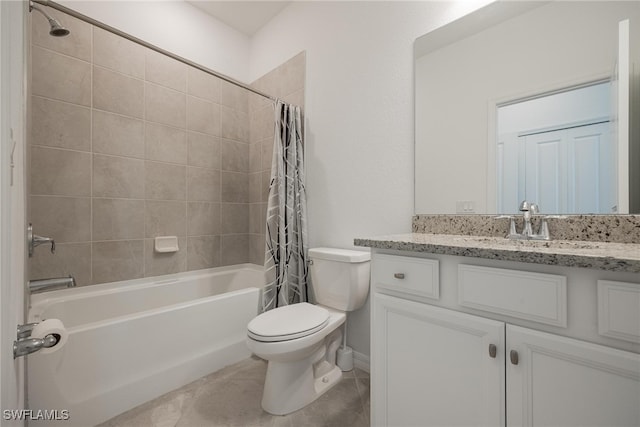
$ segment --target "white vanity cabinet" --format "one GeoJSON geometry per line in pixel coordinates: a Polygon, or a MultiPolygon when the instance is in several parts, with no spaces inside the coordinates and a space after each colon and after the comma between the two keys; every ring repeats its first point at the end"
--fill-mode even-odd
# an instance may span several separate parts
{"type": "MultiPolygon", "coordinates": [[[[414,270],[411,278],[414,282],[407,293],[389,281],[389,272],[401,276],[408,257],[398,256],[399,263],[393,268],[394,255],[374,254],[372,268],[372,331],[371,372],[372,426],[379,426],[574,426],[640,426],[640,355],[629,352],[512,324],[494,313],[490,319],[475,314],[463,313],[464,307],[439,307],[437,298],[415,298],[420,289],[419,280],[414,270]]],[[[428,275],[422,279],[429,294],[434,294],[433,272],[435,261],[416,257],[415,263],[424,263],[428,275]]],[[[456,270],[449,268],[448,285],[452,282],[451,272],[456,270]]]]}

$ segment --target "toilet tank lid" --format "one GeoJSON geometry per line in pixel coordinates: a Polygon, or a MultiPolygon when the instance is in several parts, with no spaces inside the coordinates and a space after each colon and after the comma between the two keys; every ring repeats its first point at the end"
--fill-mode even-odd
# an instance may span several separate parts
{"type": "Polygon", "coordinates": [[[319,259],[350,263],[357,263],[369,261],[371,258],[370,252],[346,249],[334,248],[313,248],[309,250],[309,258],[314,259],[319,259]]]}

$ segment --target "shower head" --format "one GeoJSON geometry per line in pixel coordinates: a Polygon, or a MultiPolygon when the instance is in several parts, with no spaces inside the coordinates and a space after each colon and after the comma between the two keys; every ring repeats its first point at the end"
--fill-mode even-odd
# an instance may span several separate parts
{"type": "Polygon", "coordinates": [[[33,1],[30,1],[29,6],[29,11],[36,10],[42,14],[48,21],[50,26],[50,30],[49,35],[56,37],[61,37],[66,36],[71,32],[59,23],[56,19],[52,17],[39,7],[35,5],[33,1]]]}

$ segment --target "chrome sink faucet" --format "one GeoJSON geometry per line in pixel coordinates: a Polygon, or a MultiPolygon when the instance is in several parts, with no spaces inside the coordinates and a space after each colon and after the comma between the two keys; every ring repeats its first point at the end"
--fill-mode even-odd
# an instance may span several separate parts
{"type": "Polygon", "coordinates": [[[510,215],[510,230],[507,236],[508,239],[517,240],[551,240],[547,222],[547,217],[541,217],[539,229],[537,233],[533,232],[532,220],[540,213],[537,204],[525,200],[520,203],[519,209],[523,214],[523,227],[521,233],[517,233],[515,223],[515,218],[510,215]]]}

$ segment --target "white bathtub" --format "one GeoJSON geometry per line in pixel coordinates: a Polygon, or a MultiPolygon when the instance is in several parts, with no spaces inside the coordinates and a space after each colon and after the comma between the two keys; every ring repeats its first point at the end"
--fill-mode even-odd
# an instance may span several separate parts
{"type": "Polygon", "coordinates": [[[70,420],[63,421],[30,422],[30,425],[92,426],[149,400],[250,356],[245,343],[247,323],[258,313],[260,291],[265,282],[263,268],[249,264],[172,275],[98,285],[32,295],[28,321],[37,323],[40,319],[55,318],[62,320],[69,334],[66,345],[52,354],[34,353],[28,357],[28,405],[31,410],[68,410],[70,420]]]}

